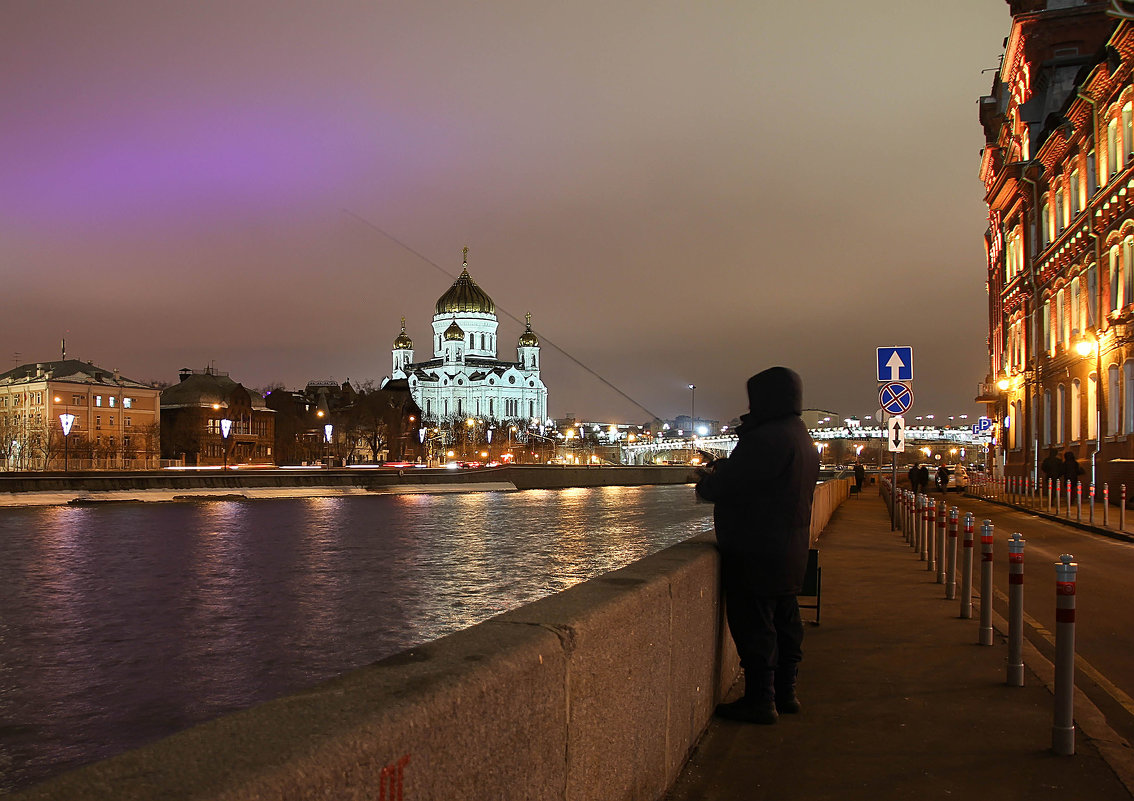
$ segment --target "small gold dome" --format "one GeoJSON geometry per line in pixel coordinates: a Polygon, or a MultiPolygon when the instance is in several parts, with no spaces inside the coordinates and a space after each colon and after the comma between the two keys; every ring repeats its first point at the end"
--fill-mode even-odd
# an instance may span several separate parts
{"type": "Polygon", "coordinates": [[[405,326],[405,319],[403,316],[401,326],[401,332],[394,341],[393,346],[393,350],[413,350],[413,341],[407,336],[405,326]]]}
{"type": "Polygon", "coordinates": [[[462,328],[454,320],[446,330],[443,335],[445,340],[450,341],[463,341],[465,334],[462,328]]]}
{"type": "Polygon", "coordinates": [[[533,333],[531,326],[531,315],[529,312],[526,317],[527,321],[526,331],[522,333],[518,341],[518,347],[539,347],[539,342],[538,337],[533,333]]]}

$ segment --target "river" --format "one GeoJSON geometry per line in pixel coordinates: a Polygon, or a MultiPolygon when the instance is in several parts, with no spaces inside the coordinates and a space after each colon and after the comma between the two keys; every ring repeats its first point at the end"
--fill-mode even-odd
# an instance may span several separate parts
{"type": "Polygon", "coordinates": [[[283,695],[460,629],[624,565],[711,528],[711,505],[695,503],[690,486],[645,486],[479,493],[5,509],[0,514],[0,791],[9,792],[74,767],[133,748],[214,717],[283,695]]]}

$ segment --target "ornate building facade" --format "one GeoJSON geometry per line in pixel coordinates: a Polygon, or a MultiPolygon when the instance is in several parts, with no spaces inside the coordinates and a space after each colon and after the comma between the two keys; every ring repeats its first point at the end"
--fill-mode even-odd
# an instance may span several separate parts
{"type": "Polygon", "coordinates": [[[406,333],[404,317],[401,332],[393,342],[391,380],[405,379],[426,422],[434,424],[474,418],[490,423],[518,423],[525,427],[547,420],[547,390],[540,377],[540,342],[531,327],[531,315],[527,315],[527,327],[517,340],[515,362],[497,359],[498,323],[494,302],[472,279],[468,271],[466,247],[462,273],[437,302],[432,322],[432,359],[414,361],[414,343],[406,333]]]}
{"type": "Polygon", "coordinates": [[[1013,20],[1002,63],[989,95],[980,99],[980,119],[986,138],[980,169],[990,221],[986,237],[988,281],[990,374],[980,396],[997,422],[997,467],[1010,475],[1041,477],[1038,466],[1051,448],[1072,453],[1087,469],[1085,481],[1134,481],[1121,464],[1134,456],[1134,221],[1130,207],[1134,194],[1134,136],[1132,72],[1134,65],[1134,28],[1110,13],[1110,0],[1008,0],[1013,20]]]}

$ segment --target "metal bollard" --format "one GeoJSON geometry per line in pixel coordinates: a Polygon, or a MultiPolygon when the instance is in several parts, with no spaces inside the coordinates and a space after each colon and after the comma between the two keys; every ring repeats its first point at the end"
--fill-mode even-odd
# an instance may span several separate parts
{"type": "Polygon", "coordinates": [[[922,495],[919,493],[915,495],[914,501],[910,544],[912,549],[916,552],[918,546],[917,541],[920,536],[921,524],[921,520],[923,516],[922,503],[922,495]]]}
{"type": "Polygon", "coordinates": [[[1050,513],[1052,510],[1052,499],[1053,483],[1053,479],[1050,478],[1046,479],[1047,487],[1047,511],[1050,513]]]}
{"type": "Polygon", "coordinates": [[[936,583],[943,584],[945,575],[945,553],[947,522],[947,507],[943,499],[938,510],[937,521],[937,534],[934,541],[937,550],[936,567],[936,583]]]}
{"type": "Polygon", "coordinates": [[[993,591],[993,525],[991,520],[985,519],[982,524],[981,545],[982,562],[981,568],[980,613],[980,623],[978,641],[980,645],[993,645],[994,639],[992,623],[993,591]]]}
{"type": "Polygon", "coordinates": [[[1062,479],[1056,480],[1055,493],[1055,515],[1058,516],[1060,512],[1062,489],[1062,479]]]}
{"type": "Polygon", "coordinates": [[[974,539],[974,515],[969,511],[964,518],[964,528],[962,562],[962,572],[960,606],[960,619],[972,619],[972,582],[974,539]]]}
{"type": "Polygon", "coordinates": [[[927,561],[927,570],[934,572],[936,568],[935,562],[936,552],[935,542],[937,525],[936,524],[936,499],[929,499],[926,524],[926,536],[922,543],[921,560],[927,561]]]}
{"type": "Polygon", "coordinates": [[[1093,525],[1095,517],[1095,511],[1096,487],[1093,482],[1089,487],[1089,522],[1093,525]]]}
{"type": "Polygon", "coordinates": [[[1053,749],[1057,755],[1073,755],[1075,751],[1075,731],[1073,715],[1074,702],[1075,632],[1075,605],[1077,565],[1072,555],[1063,554],[1055,567],[1057,576],[1056,587],[1056,626],[1054,715],[1052,735],[1053,749]]]}
{"type": "Polygon", "coordinates": [[[949,509],[947,556],[947,564],[945,580],[945,600],[954,600],[956,596],[957,543],[959,523],[959,508],[954,506],[949,509]]]}
{"type": "Polygon", "coordinates": [[[1067,497],[1066,515],[1069,520],[1071,515],[1073,502],[1074,493],[1072,481],[1068,478],[1067,483],[1067,497]]]}
{"type": "Polygon", "coordinates": [[[1076,520],[1081,523],[1082,520],[1082,512],[1083,490],[1082,482],[1079,482],[1076,487],[1077,509],[1077,515],[1076,520]]]}
{"type": "Polygon", "coordinates": [[[1026,542],[1017,531],[1008,540],[1009,556],[1009,600],[1008,643],[1009,647],[1006,683],[1011,686],[1024,686],[1024,666],[1022,654],[1023,634],[1023,593],[1024,571],[1024,549],[1026,542]]]}
{"type": "Polygon", "coordinates": [[[1119,516],[1119,531],[1125,531],[1125,516],[1127,499],[1126,496],[1126,486],[1123,482],[1121,486],[1121,502],[1119,516]]]}
{"type": "Polygon", "coordinates": [[[921,511],[917,528],[918,536],[915,545],[915,551],[919,553],[919,558],[924,558],[921,553],[925,536],[925,531],[928,514],[928,496],[922,494],[921,511]]]}
{"type": "Polygon", "coordinates": [[[1109,488],[1108,483],[1104,482],[1103,487],[1102,521],[1103,527],[1109,527],[1109,488]]]}
{"type": "Polygon", "coordinates": [[[1030,476],[1025,479],[1025,506],[1031,509],[1034,505],[1034,495],[1032,481],[1030,476]]]}

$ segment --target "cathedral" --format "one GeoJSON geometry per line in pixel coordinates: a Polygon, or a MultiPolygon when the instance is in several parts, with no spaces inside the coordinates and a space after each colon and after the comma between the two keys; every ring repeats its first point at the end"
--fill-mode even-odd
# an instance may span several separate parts
{"type": "Polygon", "coordinates": [[[452,285],[437,301],[432,322],[432,359],[414,362],[414,343],[406,334],[404,317],[401,332],[393,342],[391,380],[406,380],[414,399],[428,422],[436,423],[467,418],[480,418],[490,421],[517,422],[524,426],[543,423],[547,418],[547,390],[540,377],[539,342],[531,327],[531,315],[527,314],[527,327],[518,339],[515,362],[497,359],[497,318],[494,302],[469,276],[465,247],[462,273],[452,285]]]}

